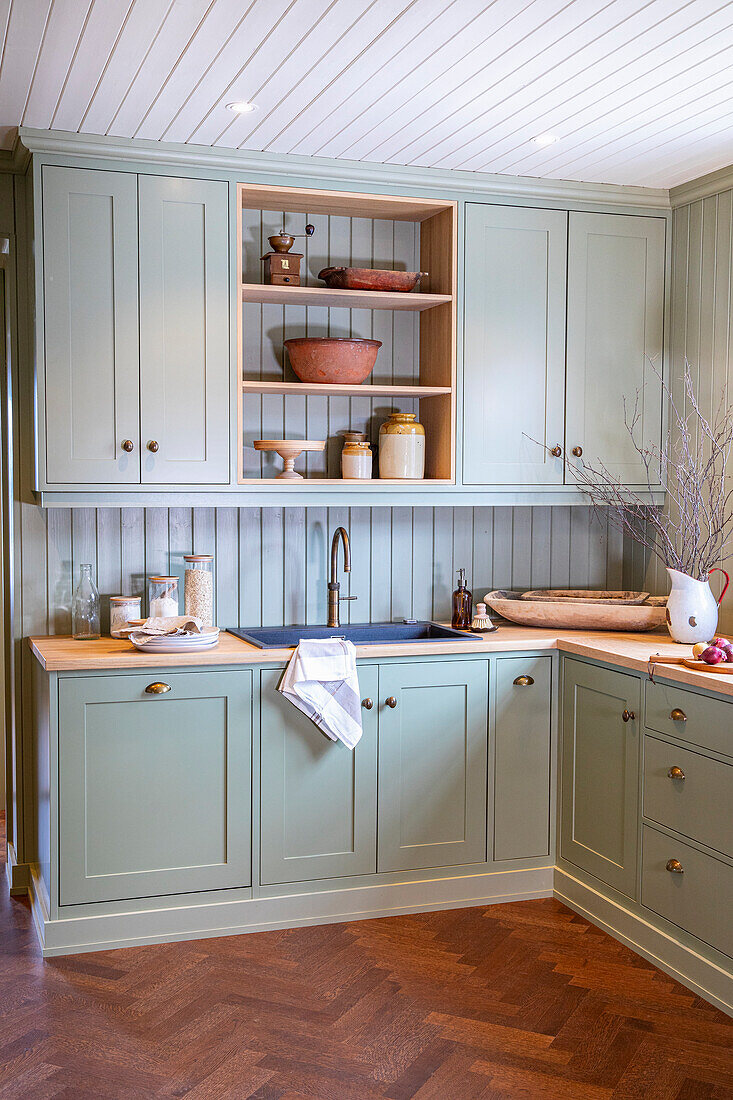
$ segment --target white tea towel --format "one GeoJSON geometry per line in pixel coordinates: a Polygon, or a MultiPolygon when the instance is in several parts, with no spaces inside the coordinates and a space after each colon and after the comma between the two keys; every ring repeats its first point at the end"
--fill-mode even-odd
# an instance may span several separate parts
{"type": "Polygon", "coordinates": [[[331,638],[327,639],[305,639],[300,641],[278,686],[280,692],[318,726],[321,731],[333,741],[339,740],[352,750],[362,736],[361,710],[356,662],[356,651],[352,642],[343,639],[331,638]]]}

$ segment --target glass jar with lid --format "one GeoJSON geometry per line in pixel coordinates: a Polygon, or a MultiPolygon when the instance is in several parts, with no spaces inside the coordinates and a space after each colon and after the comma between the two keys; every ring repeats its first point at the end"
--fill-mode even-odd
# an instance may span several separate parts
{"type": "Polygon", "coordinates": [[[109,601],[110,623],[110,636],[114,638],[125,638],[129,633],[129,624],[131,620],[139,620],[141,616],[141,596],[110,596],[109,601]]]}
{"type": "Polygon", "coordinates": [[[150,576],[149,581],[149,615],[153,618],[167,618],[179,615],[178,576],[150,576]]]}
{"type": "Polygon", "coordinates": [[[213,555],[199,554],[184,555],[185,568],[184,589],[184,615],[199,618],[204,626],[213,626],[213,555]]]}

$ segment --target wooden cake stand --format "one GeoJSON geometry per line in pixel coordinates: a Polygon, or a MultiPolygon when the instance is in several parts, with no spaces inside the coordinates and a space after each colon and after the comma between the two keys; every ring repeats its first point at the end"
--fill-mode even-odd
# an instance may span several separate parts
{"type": "Polygon", "coordinates": [[[323,451],[326,445],[324,440],[254,440],[253,445],[256,450],[266,452],[273,452],[279,455],[284,461],[284,470],[278,475],[278,479],[302,480],[303,476],[294,469],[295,461],[304,452],[316,452],[323,451]]]}

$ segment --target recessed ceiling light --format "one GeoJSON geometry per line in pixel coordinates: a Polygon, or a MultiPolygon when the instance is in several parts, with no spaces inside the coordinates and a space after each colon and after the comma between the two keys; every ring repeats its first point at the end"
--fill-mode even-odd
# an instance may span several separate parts
{"type": "Polygon", "coordinates": [[[551,133],[543,133],[531,139],[532,143],[540,147],[546,147],[553,144],[559,140],[557,136],[551,133]]]}
{"type": "Polygon", "coordinates": [[[227,108],[237,114],[241,114],[250,113],[257,110],[257,105],[247,101],[239,101],[226,104],[227,108]]]}

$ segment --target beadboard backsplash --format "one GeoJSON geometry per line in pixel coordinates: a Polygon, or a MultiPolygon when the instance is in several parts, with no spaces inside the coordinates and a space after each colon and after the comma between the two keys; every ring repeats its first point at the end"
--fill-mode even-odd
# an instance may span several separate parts
{"type": "Polygon", "coordinates": [[[107,631],[109,594],[142,594],[146,605],[146,577],[152,573],[183,574],[183,555],[192,551],[215,554],[216,621],[221,625],[283,625],[301,622],[325,622],[331,533],[343,524],[352,536],[352,573],[342,577],[344,590],[359,599],[343,608],[353,621],[382,620],[405,617],[448,619],[458,566],[465,566],[476,600],[493,587],[632,587],[643,575],[644,563],[612,528],[594,516],[592,509],[579,507],[313,509],[309,508],[35,509],[31,523],[26,523],[24,552],[23,589],[24,633],[69,633],[71,593],[82,563],[91,561],[103,599],[103,629],[107,631]]]}

